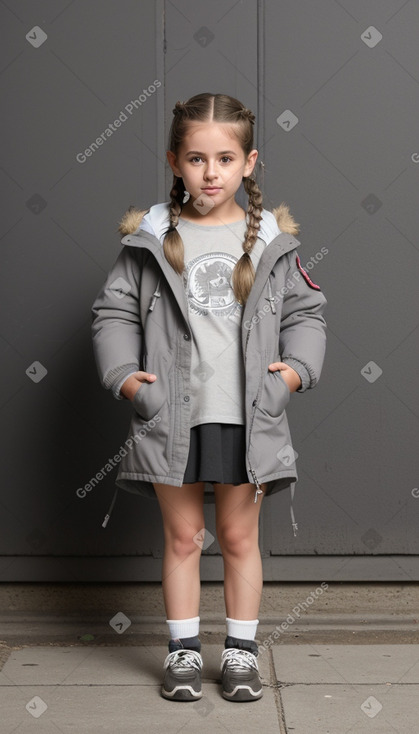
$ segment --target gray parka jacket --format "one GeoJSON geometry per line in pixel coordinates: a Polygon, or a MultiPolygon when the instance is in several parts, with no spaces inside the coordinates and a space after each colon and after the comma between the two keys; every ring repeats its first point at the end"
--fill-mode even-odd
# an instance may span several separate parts
{"type": "MultiPolygon", "coordinates": [[[[192,337],[188,317],[188,307],[182,277],[174,271],[165,258],[162,243],[169,225],[168,202],[143,211],[131,207],[122,218],[119,229],[123,247],[92,307],[92,332],[94,353],[101,382],[118,399],[122,399],[119,389],[129,374],[141,369],[158,376],[155,382],[142,384],[134,397],[131,423],[127,440],[121,450],[116,486],[149,497],[156,498],[153,482],[164,483],[178,487],[182,485],[189,452],[190,408],[189,393],[192,337]]],[[[292,485],[298,479],[285,409],[290,399],[290,392],[280,372],[268,372],[268,364],[281,360],[297,370],[302,382],[299,392],[314,387],[320,376],[325,353],[326,325],[323,316],[326,298],[301,266],[296,250],[300,243],[295,237],[298,227],[286,205],[282,204],[271,212],[263,209],[259,235],[266,243],[256,271],[255,281],[242,313],[241,332],[242,352],[245,368],[246,459],[249,482],[255,485],[254,502],[261,492],[260,485],[265,483],[267,496],[292,485]]],[[[213,502],[213,493],[206,490],[204,502],[213,502]]],[[[109,519],[110,510],[103,524],[109,519]]]]}

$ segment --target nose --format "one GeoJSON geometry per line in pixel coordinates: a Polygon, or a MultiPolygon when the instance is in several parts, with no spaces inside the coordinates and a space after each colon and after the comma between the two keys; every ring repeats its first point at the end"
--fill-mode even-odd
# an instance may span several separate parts
{"type": "Polygon", "coordinates": [[[215,168],[215,165],[213,161],[208,160],[208,161],[205,168],[204,175],[205,180],[210,181],[212,181],[217,175],[215,168]]]}

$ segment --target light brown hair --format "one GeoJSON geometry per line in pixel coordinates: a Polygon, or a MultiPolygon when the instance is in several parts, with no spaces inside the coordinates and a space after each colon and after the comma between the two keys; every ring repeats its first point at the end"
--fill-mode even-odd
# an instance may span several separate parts
{"type": "MultiPolygon", "coordinates": [[[[253,148],[253,126],[255,118],[254,114],[235,98],[222,94],[201,93],[184,102],[177,101],[173,111],[174,116],[169,133],[168,149],[177,155],[180,146],[188,132],[188,125],[190,121],[230,123],[236,125],[234,130],[246,159],[253,148]]],[[[247,226],[242,246],[244,253],[233,268],[232,285],[236,300],[241,304],[245,304],[254,281],[255,273],[250,254],[256,241],[262,216],[262,194],[255,180],[250,177],[243,177],[243,185],[248,197],[248,206],[246,216],[247,226]]],[[[182,209],[185,190],[183,179],[174,175],[170,198],[170,225],[163,244],[165,257],[177,273],[182,273],[184,269],[184,248],[182,238],[176,229],[182,209]]]]}

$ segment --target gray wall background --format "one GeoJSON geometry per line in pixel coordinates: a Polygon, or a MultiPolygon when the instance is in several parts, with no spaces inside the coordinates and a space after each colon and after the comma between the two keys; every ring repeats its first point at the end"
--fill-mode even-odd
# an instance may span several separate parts
{"type": "MultiPolygon", "coordinates": [[[[0,3],[2,115],[1,327],[0,336],[2,375],[0,386],[1,452],[0,579],[10,581],[159,580],[163,540],[158,503],[121,492],[108,528],[100,526],[114,491],[115,468],[85,499],[75,494],[115,454],[127,436],[131,405],[116,401],[99,384],[91,348],[90,307],[119,251],[118,221],[130,203],[143,208],[167,199],[171,177],[165,158],[166,140],[175,101],[203,91],[230,93],[255,111],[258,155],[264,166],[264,204],[269,209],[285,200],[301,226],[301,259],[305,265],[325,246],[329,253],[309,271],[327,295],[328,351],[321,381],[314,391],[293,396],[288,412],[300,475],[293,504],[299,533],[292,535],[288,491],[265,500],[261,522],[261,542],[266,580],[411,580],[419,577],[418,376],[418,181],[419,3],[412,0],[292,0],[187,1],[10,0],[0,3]],[[76,160],[124,110],[127,118],[84,163],[76,160]],[[161,85],[128,114],[125,108],[157,79],[161,85]]],[[[216,541],[202,555],[202,579],[222,579],[222,564],[216,541]]],[[[213,507],[206,507],[208,530],[214,527],[213,507]]]]}

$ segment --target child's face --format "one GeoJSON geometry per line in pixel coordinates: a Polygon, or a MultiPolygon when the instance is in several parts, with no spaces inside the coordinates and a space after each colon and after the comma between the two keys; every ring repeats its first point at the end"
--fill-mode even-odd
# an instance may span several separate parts
{"type": "Polygon", "coordinates": [[[190,122],[188,133],[181,145],[177,157],[172,151],[167,151],[167,157],[174,174],[182,178],[186,189],[190,193],[191,203],[204,193],[211,197],[214,205],[212,208],[231,203],[241,183],[243,177],[250,175],[256,162],[258,152],[254,149],[246,158],[234,131],[234,125],[227,123],[212,122],[206,123],[190,122]]]}

